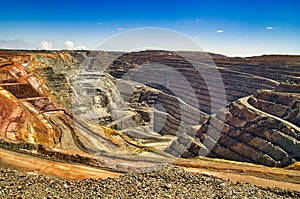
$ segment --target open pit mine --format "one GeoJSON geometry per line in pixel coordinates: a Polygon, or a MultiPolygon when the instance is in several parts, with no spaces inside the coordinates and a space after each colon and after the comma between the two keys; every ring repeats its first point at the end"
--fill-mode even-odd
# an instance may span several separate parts
{"type": "Polygon", "coordinates": [[[24,171],[37,171],[43,174],[70,179],[117,177],[125,173],[154,168],[167,164],[179,166],[191,172],[203,173],[232,180],[252,183],[263,186],[276,186],[300,190],[300,90],[300,56],[274,55],[244,58],[233,58],[209,53],[211,62],[207,62],[206,54],[199,52],[170,52],[153,50],[129,53],[94,51],[40,51],[0,50],[0,157],[1,167],[9,167],[24,171]],[[201,65],[203,71],[196,70],[194,65],[201,65]],[[186,81],[191,91],[183,87],[186,81]],[[164,67],[168,68],[170,72],[165,72],[164,67]],[[185,60],[186,55],[192,60],[185,60]],[[211,71],[217,71],[219,76],[211,71]]]}

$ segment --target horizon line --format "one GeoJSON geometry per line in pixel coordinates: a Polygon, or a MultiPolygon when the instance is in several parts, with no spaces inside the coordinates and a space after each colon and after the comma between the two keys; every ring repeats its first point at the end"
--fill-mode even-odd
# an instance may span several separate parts
{"type": "MultiPolygon", "coordinates": [[[[126,53],[133,52],[153,51],[157,51],[176,52],[201,52],[216,55],[223,56],[231,58],[248,58],[253,57],[272,56],[300,56],[300,53],[265,53],[261,54],[241,55],[229,55],[225,53],[215,52],[211,51],[207,51],[203,50],[204,51],[194,50],[171,50],[153,49],[147,49],[143,50],[135,51],[130,51],[126,53]]],[[[0,51],[46,51],[50,52],[65,51],[90,51],[109,52],[121,52],[123,53],[127,51],[115,50],[110,50],[92,49],[62,49],[64,48],[58,49],[41,49],[35,48],[37,49],[33,49],[27,48],[29,49],[17,48],[0,48],[0,51]]]]}

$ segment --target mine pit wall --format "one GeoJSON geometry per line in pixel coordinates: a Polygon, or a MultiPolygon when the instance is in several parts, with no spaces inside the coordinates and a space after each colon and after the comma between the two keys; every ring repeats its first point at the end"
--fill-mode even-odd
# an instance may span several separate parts
{"type": "Polygon", "coordinates": [[[56,128],[50,125],[46,117],[38,112],[33,105],[26,100],[46,97],[44,95],[40,79],[29,71],[26,70],[22,65],[13,63],[12,65],[8,65],[4,68],[1,68],[1,71],[5,71],[15,78],[12,78],[13,82],[9,82],[7,78],[5,83],[1,84],[1,100],[3,100],[2,107],[2,115],[7,112],[9,115],[2,118],[1,127],[4,128],[5,135],[1,133],[1,136],[15,141],[21,141],[44,144],[50,146],[54,146],[58,142],[60,135],[56,128]],[[6,105],[11,104],[10,107],[6,105]]]}
{"type": "MultiPolygon", "coordinates": [[[[35,72],[39,73],[47,79],[49,79],[48,83],[51,84],[51,88],[56,89],[54,93],[58,92],[57,99],[64,99],[58,101],[70,110],[69,103],[65,103],[69,99],[73,89],[69,86],[70,76],[79,63],[65,56],[60,57],[58,61],[51,57],[42,54],[37,56],[37,59],[50,67],[50,68],[45,67],[41,69],[35,69],[35,72]],[[62,71],[68,71],[67,74],[63,74],[62,71]],[[66,70],[61,70],[62,66],[66,70]],[[62,64],[63,62],[67,62],[67,64],[62,64]],[[59,82],[64,82],[63,84],[59,84],[59,82]],[[66,79],[67,76],[69,80],[66,79]]],[[[226,96],[228,101],[233,101],[239,98],[253,93],[254,90],[262,88],[269,89],[274,86],[266,80],[249,77],[233,73],[234,72],[224,71],[220,70],[226,89],[227,94],[226,96]]],[[[218,95],[218,93],[208,93],[208,91],[203,80],[199,80],[198,76],[193,74],[193,71],[189,68],[184,68],[187,67],[186,63],[181,60],[173,60],[174,56],[164,61],[172,63],[182,74],[188,78],[196,94],[198,99],[191,99],[191,105],[207,113],[211,113],[210,104],[210,98],[218,95]]],[[[111,64],[110,72],[114,77],[121,78],[131,68],[137,67],[137,64],[129,65],[122,62],[111,64]]],[[[129,59],[142,63],[149,59],[149,55],[146,56],[142,54],[133,56],[129,55],[129,59]]],[[[188,95],[184,89],[180,88],[177,82],[170,82],[175,89],[176,87],[176,93],[178,93],[184,97],[188,95]]],[[[154,82],[161,79],[164,74],[160,71],[155,76],[151,76],[154,82]],[[157,75],[163,75],[157,79],[157,75]]],[[[95,55],[95,63],[90,65],[91,69],[97,69],[96,63],[97,59],[97,55],[95,55]]],[[[86,55],[78,55],[82,60],[86,59],[86,55]]],[[[137,74],[136,76],[142,77],[149,74],[137,74]]],[[[214,79],[213,73],[209,79],[214,79]]],[[[157,56],[158,61],[162,56],[157,56]]],[[[151,59],[155,60],[154,54],[151,59]]],[[[79,53],[75,53],[74,58],[79,53]]],[[[83,51],[81,54],[85,54],[83,51]]],[[[105,56],[109,56],[109,52],[108,54],[105,56]]]]}
{"type": "Polygon", "coordinates": [[[28,84],[16,84],[12,85],[4,85],[1,87],[7,90],[11,93],[16,97],[19,99],[30,98],[41,97],[41,95],[35,90],[34,90],[32,86],[28,84]]]}
{"type": "MultiPolygon", "coordinates": [[[[182,107],[178,107],[180,104],[174,96],[161,92],[149,92],[149,97],[145,101],[150,107],[160,103],[164,108],[166,115],[156,111],[154,118],[158,123],[162,119],[167,118],[161,130],[161,134],[174,135],[179,137],[168,148],[169,152],[175,156],[191,157],[198,156],[200,151],[207,151],[209,157],[216,157],[234,160],[250,162],[272,166],[284,166],[289,164],[295,160],[299,160],[299,132],[295,132],[290,128],[279,123],[270,118],[260,116],[256,114],[237,103],[233,103],[228,110],[222,110],[216,116],[212,116],[208,122],[206,114],[198,120],[194,116],[193,109],[189,110],[187,114],[180,111],[182,107]],[[198,122],[200,126],[195,139],[193,135],[195,131],[190,125],[198,122]],[[220,116],[225,114],[226,118],[224,128],[220,128],[220,116]],[[207,125],[212,127],[211,131],[207,132],[207,125]],[[222,130],[222,135],[218,137],[218,130],[222,130]],[[179,125],[182,130],[180,136],[178,133],[179,125]]],[[[267,80],[253,77],[235,74],[221,70],[221,74],[223,78],[226,89],[228,101],[233,101],[239,98],[253,93],[253,91],[261,88],[268,89],[273,88],[275,84],[267,80]]],[[[69,86],[70,76],[75,75],[70,73],[66,74],[62,74],[58,65],[47,58],[48,61],[44,61],[49,67],[34,70],[39,74],[45,76],[49,84],[53,81],[52,88],[57,88],[58,96],[62,95],[62,100],[69,100],[71,90],[69,86]],[[64,82],[63,86],[59,87],[60,81],[64,82]]],[[[186,76],[190,78],[191,84],[198,98],[190,104],[196,107],[200,105],[200,110],[209,113],[210,95],[218,96],[218,93],[208,93],[205,82],[195,79],[193,75],[187,72],[186,76]]],[[[255,107],[262,108],[267,112],[268,107],[273,107],[272,103],[264,98],[260,99],[256,96],[261,102],[266,101],[264,105],[255,107]]],[[[299,103],[293,105],[280,103],[278,110],[282,108],[296,110],[295,106],[299,109],[299,103]]],[[[176,82],[170,82],[182,96],[188,95],[176,82]]],[[[120,70],[117,66],[114,72],[121,77],[128,69],[120,70]]],[[[287,86],[283,84],[275,91],[288,90],[287,86]]],[[[295,91],[298,86],[289,87],[289,92],[295,91]]],[[[291,118],[288,118],[286,113],[287,120],[297,122],[291,118]]],[[[300,115],[293,112],[289,115],[300,115]]],[[[158,80],[153,76],[154,82],[158,80]]],[[[274,115],[277,111],[273,111],[274,115]]]]}
{"type": "MultiPolygon", "coordinates": [[[[185,101],[188,101],[190,105],[206,113],[210,114],[212,110],[211,109],[211,99],[213,98],[217,105],[216,110],[222,107],[222,103],[218,104],[218,100],[221,96],[221,99],[225,97],[221,95],[220,97],[221,93],[214,93],[214,90],[218,91],[220,82],[224,82],[226,92],[226,96],[227,101],[231,102],[235,101],[240,98],[250,95],[258,89],[273,89],[276,85],[275,83],[262,78],[253,77],[249,75],[242,75],[237,73],[224,70],[220,69],[222,80],[214,77],[216,75],[212,74],[207,78],[210,79],[209,85],[211,89],[209,91],[205,81],[197,74],[191,73],[194,71],[190,69],[181,68],[177,70],[187,79],[187,80],[196,95],[196,99],[190,98],[186,98],[190,95],[184,87],[183,89],[182,83],[172,78],[168,80],[167,84],[177,96],[185,101]]],[[[144,71],[137,69],[132,72],[129,70],[135,67],[126,66],[112,66],[109,71],[111,75],[117,78],[128,78],[133,81],[142,83],[145,82],[145,76],[147,81],[154,82],[161,82],[162,79],[164,79],[166,74],[162,71],[158,71],[154,74],[150,76],[148,71],[144,71]]],[[[157,89],[157,87],[153,87],[157,89]]]]}
{"type": "Polygon", "coordinates": [[[206,156],[211,157],[228,159],[237,161],[241,161],[270,166],[274,166],[283,167],[300,160],[300,141],[299,136],[300,132],[296,132],[280,122],[270,118],[259,115],[237,103],[232,103],[228,109],[221,110],[216,116],[212,116],[208,122],[199,129],[197,136],[197,142],[192,144],[190,148],[184,153],[192,157],[199,155],[202,150],[212,149],[206,156]],[[219,120],[226,114],[225,125],[219,120]],[[209,127],[211,131],[207,131],[209,127]]]}
{"type": "Polygon", "coordinates": [[[18,83],[17,79],[12,75],[10,74],[8,70],[3,69],[1,70],[0,71],[0,84],[4,84],[11,83],[9,84],[14,83],[18,83]]]}
{"type": "MultiPolygon", "coordinates": [[[[184,151],[191,143],[195,145],[195,143],[192,143],[199,127],[207,121],[208,115],[198,110],[179,101],[177,97],[174,96],[155,89],[144,86],[145,87],[140,87],[134,91],[131,91],[133,95],[125,97],[130,99],[130,103],[136,108],[138,107],[138,104],[148,104],[146,105],[153,108],[154,116],[154,131],[162,135],[172,135],[178,138],[172,142],[170,146],[166,148],[165,152],[169,153],[177,157],[183,156],[188,157],[188,154],[184,151]]],[[[125,94],[130,95],[129,91],[125,94]]]]}
{"type": "MultiPolygon", "coordinates": [[[[287,163],[279,163],[280,159],[273,160],[266,152],[262,152],[261,149],[253,147],[245,143],[239,143],[244,139],[235,136],[231,136],[227,134],[222,134],[219,141],[219,137],[215,137],[210,134],[215,134],[219,135],[222,129],[212,125],[211,133],[205,135],[205,139],[195,138],[195,129],[191,128],[190,124],[196,124],[198,118],[195,118],[192,110],[191,114],[183,115],[176,99],[177,95],[183,100],[190,95],[180,84],[180,82],[171,79],[166,83],[176,92],[176,97],[165,92],[165,90],[158,87],[153,87],[161,91],[156,99],[156,104],[161,104],[163,109],[159,111],[165,111],[167,115],[157,112],[154,118],[158,125],[157,130],[161,128],[160,133],[181,136],[181,138],[174,141],[171,145],[167,147],[166,151],[176,156],[189,157],[197,156],[204,153],[211,157],[217,157],[250,162],[268,165],[278,165],[287,163]],[[240,149],[245,150],[250,152],[246,154],[241,154],[240,149]],[[190,141],[184,143],[181,139],[190,141]],[[238,148],[235,147],[237,144],[238,148]],[[191,147],[187,150],[185,149],[191,147]]],[[[261,78],[220,69],[220,72],[225,85],[227,101],[232,102],[242,97],[247,96],[253,93],[258,89],[273,89],[276,85],[274,82],[261,78]]],[[[173,59],[174,67],[188,80],[195,93],[198,98],[187,100],[191,106],[209,114],[211,113],[211,97],[217,99],[223,96],[218,93],[209,92],[205,81],[196,74],[194,74],[192,69],[188,68],[179,61],[175,63],[173,59]]],[[[148,77],[150,82],[160,82],[164,77],[164,72],[160,71],[150,76],[147,71],[133,70],[132,74],[129,69],[134,69],[137,65],[130,65],[130,63],[121,62],[112,65],[109,72],[113,76],[121,79],[125,76],[133,81],[142,83],[145,82],[144,77],[148,77]]],[[[247,123],[242,122],[244,118],[232,117],[228,123],[232,122],[231,126],[227,124],[228,131],[236,131],[247,123]]],[[[210,85],[214,88],[218,87],[219,80],[215,78],[213,73],[209,78],[211,79],[210,85]]],[[[200,128],[207,119],[203,117],[198,124],[200,128]]],[[[218,109],[222,108],[221,103],[218,109]]],[[[153,102],[148,103],[152,106],[153,102]]]]}
{"type": "Polygon", "coordinates": [[[15,141],[21,141],[33,143],[37,143],[44,144],[49,146],[53,146],[57,143],[60,136],[56,129],[50,125],[45,117],[37,112],[30,104],[25,101],[19,102],[9,91],[1,89],[0,92],[1,101],[0,105],[2,110],[1,115],[4,116],[1,121],[1,136],[15,141]],[[4,112],[5,113],[9,114],[5,116],[4,112]]]}
{"type": "Polygon", "coordinates": [[[206,114],[193,108],[181,103],[176,97],[148,87],[142,87],[133,92],[135,94],[124,98],[130,98],[130,102],[131,106],[137,107],[142,106],[141,104],[145,103],[153,110],[154,118],[154,130],[159,133],[163,135],[173,135],[175,136],[179,133],[187,133],[195,136],[195,130],[192,129],[193,126],[198,126],[205,122],[208,117],[206,114]]]}
{"type": "Polygon", "coordinates": [[[278,92],[293,93],[300,93],[300,84],[294,84],[284,83],[280,83],[280,85],[275,88],[275,91],[278,92]]]}
{"type": "Polygon", "coordinates": [[[286,120],[296,125],[296,126],[300,126],[300,96],[299,94],[275,92],[273,92],[265,90],[260,90],[255,94],[253,98],[250,98],[249,103],[253,106],[261,110],[270,114],[286,120]]]}
{"type": "Polygon", "coordinates": [[[299,66],[299,57],[297,56],[260,56],[262,57],[241,58],[221,59],[217,58],[213,58],[217,66],[221,67],[228,70],[246,73],[250,75],[255,75],[271,79],[280,82],[286,81],[288,79],[293,76],[299,76],[300,67],[299,66]]]}
{"type": "MultiPolygon", "coordinates": [[[[183,89],[181,84],[180,86],[180,82],[176,82],[176,80],[172,80],[168,81],[169,88],[172,88],[172,92],[176,94],[176,97],[178,97],[185,101],[186,101],[192,106],[196,108],[202,110],[206,110],[203,112],[210,112],[210,96],[205,84],[191,85],[197,97],[198,98],[189,98],[190,94],[184,87],[183,89]],[[194,89],[197,88],[197,90],[194,89]]],[[[134,72],[134,74],[130,79],[135,82],[140,83],[141,83],[145,82],[143,77],[149,77],[149,75],[145,73],[141,72],[134,72]]],[[[159,82],[165,77],[162,73],[158,73],[155,75],[151,76],[150,82],[159,82]]],[[[161,90],[162,92],[166,92],[164,90],[157,87],[153,87],[153,88],[161,90]]]]}
{"type": "MultiPolygon", "coordinates": [[[[194,157],[202,154],[206,154],[210,157],[216,157],[240,161],[250,162],[272,166],[283,166],[289,164],[292,160],[294,155],[289,156],[280,146],[274,145],[269,140],[259,139],[257,135],[242,133],[237,134],[236,132],[244,131],[241,128],[248,123],[242,121],[246,118],[240,118],[236,116],[230,117],[225,125],[226,133],[224,133],[222,128],[212,122],[210,125],[210,133],[200,133],[201,129],[207,118],[203,117],[198,124],[201,128],[198,132],[198,138],[195,138],[195,129],[191,128],[190,124],[195,124],[197,121],[192,110],[188,115],[182,115],[181,110],[178,106],[178,99],[171,95],[165,93],[164,90],[157,87],[153,87],[161,91],[155,102],[162,105],[167,115],[159,113],[154,113],[158,125],[157,130],[162,129],[159,133],[179,136],[171,145],[167,147],[166,152],[179,157],[194,157]],[[255,145],[257,139],[260,145],[255,145]],[[249,139],[254,141],[248,144],[249,139]],[[186,126],[183,121],[188,121],[186,126]],[[261,147],[265,144],[266,148],[261,147]],[[277,151],[280,155],[276,156],[277,151]],[[188,140],[186,142],[181,140],[188,140]]],[[[225,85],[227,101],[231,102],[253,93],[258,89],[273,89],[276,85],[275,83],[266,79],[241,74],[219,69],[225,85]]],[[[191,83],[191,85],[195,92],[197,99],[189,99],[191,107],[199,107],[200,110],[206,113],[211,113],[211,97],[223,97],[218,93],[209,92],[205,82],[187,68],[180,68],[181,72],[191,83]]],[[[136,70],[130,78],[135,81],[140,83],[144,82],[143,77],[149,77],[152,82],[158,82],[162,79],[164,74],[161,71],[150,76],[144,72],[136,70]]],[[[110,73],[117,78],[122,78],[124,74],[129,73],[128,71],[133,68],[125,64],[120,67],[115,66],[111,68],[110,73]]],[[[180,82],[170,80],[167,84],[175,90],[175,92],[184,98],[190,94],[180,86],[180,82]]],[[[213,83],[215,77],[211,73],[212,84],[210,86],[218,87],[217,80],[215,86],[213,83]]],[[[215,120],[218,120],[216,116],[215,120]]]]}
{"type": "Polygon", "coordinates": [[[261,89],[273,89],[276,85],[275,83],[266,79],[250,76],[252,75],[240,74],[233,71],[228,71],[220,69],[219,70],[223,80],[226,92],[227,97],[227,101],[231,102],[235,101],[240,98],[243,97],[253,94],[256,90],[261,89]]]}
{"type": "Polygon", "coordinates": [[[71,81],[70,77],[66,74],[62,73],[63,69],[57,70],[60,65],[58,66],[57,66],[51,62],[49,63],[45,63],[46,65],[45,67],[41,67],[33,69],[33,73],[34,72],[45,80],[45,83],[50,90],[50,94],[54,96],[57,102],[64,108],[68,110],[72,110],[72,97],[73,89],[70,81],[71,81]]]}

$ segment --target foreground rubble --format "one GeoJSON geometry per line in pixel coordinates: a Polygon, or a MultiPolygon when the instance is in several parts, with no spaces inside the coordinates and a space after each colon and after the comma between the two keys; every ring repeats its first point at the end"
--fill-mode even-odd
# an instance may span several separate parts
{"type": "Polygon", "coordinates": [[[248,184],[240,183],[234,183],[209,176],[190,173],[176,167],[166,165],[165,167],[157,168],[151,171],[144,171],[140,173],[133,173],[117,178],[102,180],[103,179],[95,180],[89,179],[78,181],[72,181],[64,180],[42,176],[34,173],[23,173],[11,170],[0,170],[0,197],[7,198],[104,198],[194,198],[271,198],[296,198],[300,197],[299,192],[276,188],[263,188],[248,184]]]}

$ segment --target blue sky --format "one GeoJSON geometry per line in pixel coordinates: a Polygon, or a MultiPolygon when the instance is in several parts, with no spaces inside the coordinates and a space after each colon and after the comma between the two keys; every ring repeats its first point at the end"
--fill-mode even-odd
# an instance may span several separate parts
{"type": "Polygon", "coordinates": [[[223,0],[210,0],[204,1],[200,0],[144,1],[98,1],[94,0],[76,1],[50,0],[52,1],[32,0],[21,1],[12,0],[1,2],[0,29],[0,48],[40,48],[59,49],[70,48],[79,49],[83,48],[94,49],[101,42],[115,34],[131,29],[145,27],[154,27],[167,28],[178,31],[197,41],[204,50],[231,56],[247,56],[265,54],[300,54],[300,0],[294,0],[223,0]]]}

